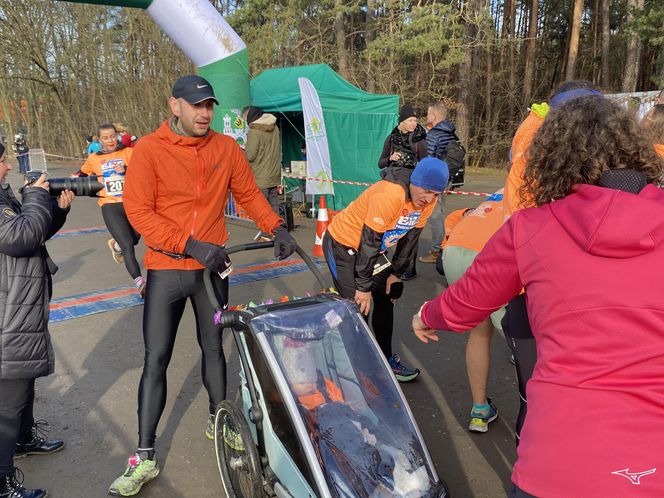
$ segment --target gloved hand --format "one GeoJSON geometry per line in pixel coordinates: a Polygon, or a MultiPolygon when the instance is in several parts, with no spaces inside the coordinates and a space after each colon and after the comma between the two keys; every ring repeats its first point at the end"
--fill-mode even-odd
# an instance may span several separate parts
{"type": "Polygon", "coordinates": [[[230,264],[230,259],[224,248],[218,245],[196,240],[190,237],[185,246],[185,255],[190,256],[212,271],[220,273],[224,271],[230,264]]]}
{"type": "Polygon", "coordinates": [[[296,249],[297,243],[293,237],[292,237],[285,226],[281,225],[274,230],[274,253],[276,258],[282,260],[290,256],[296,249]]]}

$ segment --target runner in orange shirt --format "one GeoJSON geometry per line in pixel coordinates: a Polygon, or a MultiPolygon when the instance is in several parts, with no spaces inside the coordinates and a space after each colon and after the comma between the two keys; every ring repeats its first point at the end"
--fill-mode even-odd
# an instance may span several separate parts
{"type": "Polygon", "coordinates": [[[107,123],[99,126],[98,134],[102,147],[97,153],[90,154],[80,170],[85,175],[96,175],[105,188],[98,193],[99,198],[98,203],[101,207],[103,219],[112,237],[108,242],[108,246],[116,263],[124,263],[127,270],[133,279],[141,297],[145,294],[145,281],[141,274],[141,268],[136,258],[134,249],[141,237],[132,227],[127,218],[123,202],[123,193],[126,169],[132,153],[132,148],[126,148],[118,142],[116,129],[113,124],[107,123]]]}
{"type": "Polygon", "coordinates": [[[371,186],[333,219],[323,239],[324,254],[336,288],[342,297],[355,300],[362,314],[368,317],[373,301],[374,307],[371,324],[376,340],[387,358],[397,379],[401,382],[413,381],[419,374],[418,369],[405,366],[397,355],[392,353],[393,307],[403,288],[401,277],[407,270],[415,253],[421,232],[436,205],[437,198],[445,189],[448,179],[448,168],[444,162],[436,158],[426,157],[419,161],[414,169],[397,167],[387,168],[384,179],[371,186]],[[386,254],[391,247],[397,247],[390,262],[386,254]]]}

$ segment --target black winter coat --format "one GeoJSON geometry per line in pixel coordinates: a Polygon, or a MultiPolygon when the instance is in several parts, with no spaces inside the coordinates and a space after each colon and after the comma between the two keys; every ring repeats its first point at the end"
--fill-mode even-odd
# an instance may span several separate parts
{"type": "Polygon", "coordinates": [[[35,187],[26,189],[23,194],[23,206],[18,202],[7,183],[0,186],[0,379],[29,379],[52,374],[54,369],[54,354],[48,329],[50,289],[50,276],[47,263],[48,255],[43,243],[61,228],[66,218],[67,211],[60,208],[44,189],[35,187]]]}

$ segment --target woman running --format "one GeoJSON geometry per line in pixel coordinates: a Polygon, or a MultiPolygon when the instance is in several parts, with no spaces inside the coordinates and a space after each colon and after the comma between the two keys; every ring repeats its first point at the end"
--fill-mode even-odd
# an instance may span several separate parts
{"type": "Polygon", "coordinates": [[[134,248],[140,239],[140,235],[131,226],[126,216],[122,199],[126,169],[132,152],[132,148],[126,148],[118,142],[116,129],[113,124],[107,123],[99,126],[98,131],[99,140],[102,145],[101,150],[89,156],[80,171],[86,175],[96,175],[105,188],[98,193],[99,197],[98,203],[101,207],[103,219],[112,237],[108,242],[113,258],[117,263],[124,263],[127,270],[133,279],[141,297],[144,297],[145,280],[142,276],[140,266],[136,258],[134,248]]]}

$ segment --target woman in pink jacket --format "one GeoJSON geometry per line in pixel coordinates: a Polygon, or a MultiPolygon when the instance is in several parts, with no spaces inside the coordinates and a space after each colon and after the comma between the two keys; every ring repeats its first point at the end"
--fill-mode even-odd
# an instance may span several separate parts
{"type": "Polygon", "coordinates": [[[438,340],[435,330],[465,331],[471,329],[525,287],[529,314],[539,359],[527,388],[529,407],[513,472],[511,497],[568,498],[619,497],[658,498],[664,496],[664,237],[664,192],[656,186],[664,166],[629,113],[601,96],[579,97],[551,112],[530,147],[523,195],[530,195],[539,207],[517,211],[494,236],[461,279],[432,301],[426,302],[413,318],[413,330],[422,341],[438,340]]]}

